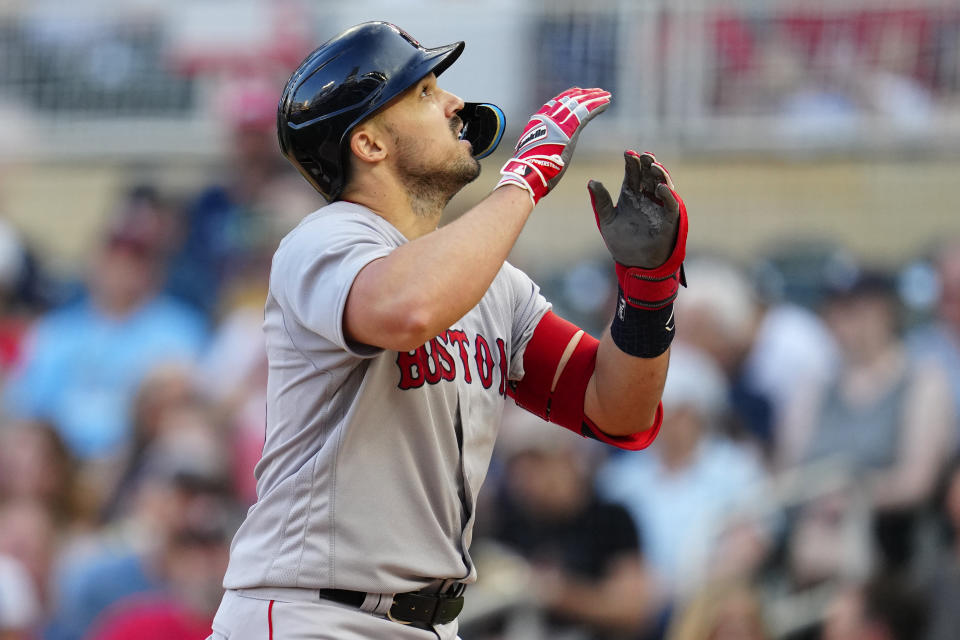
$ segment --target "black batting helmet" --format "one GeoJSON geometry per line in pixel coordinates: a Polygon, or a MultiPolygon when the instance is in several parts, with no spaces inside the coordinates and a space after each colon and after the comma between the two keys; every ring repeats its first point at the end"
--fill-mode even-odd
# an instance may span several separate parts
{"type": "Polygon", "coordinates": [[[426,48],[397,26],[384,22],[368,22],[350,28],[327,42],[311,53],[289,79],[278,106],[277,128],[281,151],[311,184],[329,201],[337,200],[346,182],[346,152],[351,131],[360,121],[369,116],[431,72],[439,75],[459,57],[465,46],[463,41],[435,48],[426,48]]]}

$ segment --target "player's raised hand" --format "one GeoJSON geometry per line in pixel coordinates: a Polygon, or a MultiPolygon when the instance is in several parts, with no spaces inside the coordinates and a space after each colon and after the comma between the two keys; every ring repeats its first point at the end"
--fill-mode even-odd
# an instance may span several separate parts
{"type": "Polygon", "coordinates": [[[527,190],[535,204],[555,186],[564,172],[571,157],[582,128],[594,117],[607,108],[611,99],[611,93],[599,88],[583,89],[575,87],[563,92],[548,102],[532,116],[523,131],[515,148],[515,155],[501,169],[502,176],[495,189],[507,184],[514,184],[527,190]]]}
{"type": "Polygon", "coordinates": [[[685,254],[687,227],[686,207],[676,191],[669,173],[656,159],[652,153],[624,152],[625,174],[617,204],[613,204],[611,197],[601,182],[590,180],[588,187],[598,227],[605,243],[617,263],[617,274],[627,302],[636,307],[652,309],[661,308],[672,302],[683,279],[681,267],[685,254]]]}

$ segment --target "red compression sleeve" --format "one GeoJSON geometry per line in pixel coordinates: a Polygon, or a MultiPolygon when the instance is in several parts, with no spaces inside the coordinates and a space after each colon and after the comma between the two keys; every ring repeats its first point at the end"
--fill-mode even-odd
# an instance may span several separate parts
{"type": "Polygon", "coordinates": [[[635,450],[647,447],[656,437],[662,421],[662,407],[658,407],[654,424],[628,436],[615,437],[605,434],[584,413],[584,399],[587,386],[593,374],[599,341],[569,322],[548,311],[539,322],[524,352],[524,378],[510,389],[510,394],[520,406],[544,419],[564,427],[580,435],[593,438],[624,449],[635,450]],[[561,372],[557,378],[558,368],[561,372]]]}

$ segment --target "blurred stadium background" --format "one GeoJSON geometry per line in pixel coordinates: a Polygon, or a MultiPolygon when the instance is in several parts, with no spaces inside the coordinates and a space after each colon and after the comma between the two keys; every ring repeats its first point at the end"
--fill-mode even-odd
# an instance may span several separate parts
{"type": "Polygon", "coordinates": [[[477,523],[481,582],[469,591],[462,632],[466,640],[560,638],[931,638],[959,638],[960,558],[954,531],[960,524],[960,482],[955,459],[960,430],[960,227],[956,191],[960,170],[960,4],[955,0],[486,0],[356,0],[0,0],[0,415],[0,640],[136,637],[151,625],[167,638],[202,638],[215,606],[225,544],[252,495],[252,470],[262,438],[263,365],[258,326],[269,256],[284,231],[322,202],[276,152],[271,130],[277,97],[289,73],[312,48],[349,25],[374,18],[396,22],[428,47],[465,39],[464,55],[441,81],[464,99],[497,102],[508,114],[507,142],[448,209],[452,218],[486,195],[520,126],[548,97],[573,84],[611,89],[614,105],[587,128],[566,178],[528,222],[511,259],[534,276],[561,313],[599,333],[611,310],[610,264],[594,223],[585,187],[588,178],[619,184],[624,147],[654,151],[671,170],[692,214],[690,284],[678,308],[680,356],[664,430],[688,435],[633,460],[583,444],[547,445],[512,411],[488,483],[488,518],[477,523]],[[97,318],[98,299],[130,312],[160,293],[177,302],[138,332],[97,318]],[[551,511],[530,477],[577,477],[593,491],[551,511]],[[630,515],[626,532],[583,523],[585,500],[617,503],[630,515]]]}

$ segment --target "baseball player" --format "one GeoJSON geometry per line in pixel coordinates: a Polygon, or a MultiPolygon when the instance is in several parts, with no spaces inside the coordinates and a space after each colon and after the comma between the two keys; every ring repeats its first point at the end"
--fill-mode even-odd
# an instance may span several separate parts
{"type": "Polygon", "coordinates": [[[624,449],[642,449],[655,438],[661,422],[660,398],[673,331],[672,304],[681,281],[687,216],[668,174],[650,154],[625,153],[626,174],[617,206],[598,181],[588,185],[599,229],[614,258],[621,292],[612,326],[599,341],[554,315],[532,280],[505,260],[532,209],[561,178],[582,128],[610,104],[608,91],[573,88],[558,95],[532,116],[491,194],[456,221],[437,229],[443,207],[457,191],[480,174],[478,158],[493,150],[503,129],[503,115],[494,105],[467,103],[438,86],[438,78],[462,53],[464,42],[427,49],[395,25],[372,21],[347,30],[315,50],[291,76],[278,106],[278,133],[282,152],[331,204],[309,215],[281,242],[273,260],[264,324],[269,365],[266,441],[257,472],[258,498],[235,536],[224,584],[226,592],[213,624],[213,640],[455,638],[465,587],[477,577],[469,552],[477,494],[486,473],[506,396],[550,422],[624,449]]]}

